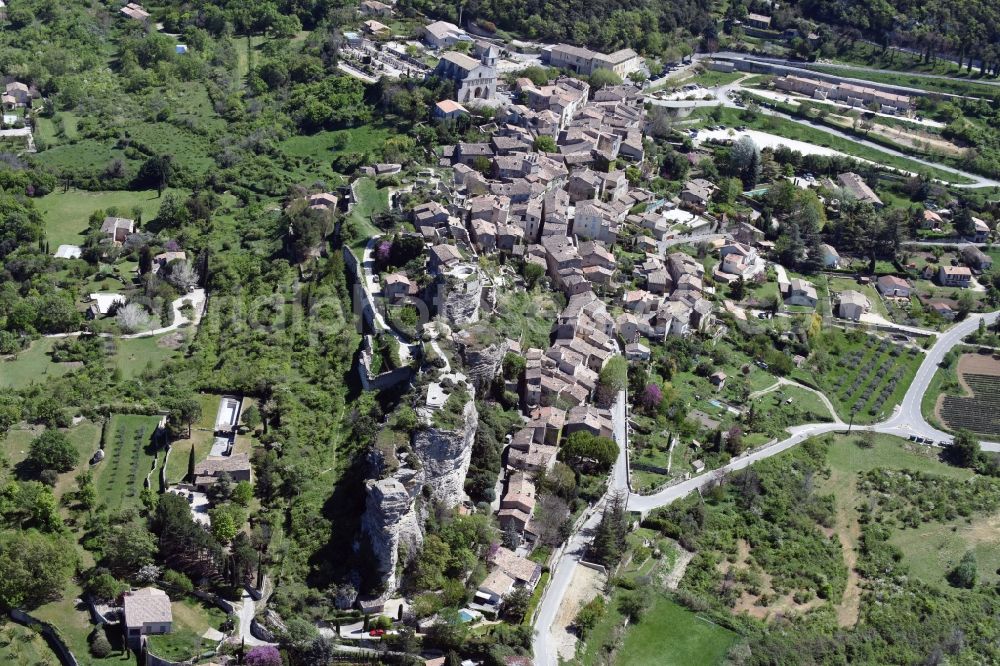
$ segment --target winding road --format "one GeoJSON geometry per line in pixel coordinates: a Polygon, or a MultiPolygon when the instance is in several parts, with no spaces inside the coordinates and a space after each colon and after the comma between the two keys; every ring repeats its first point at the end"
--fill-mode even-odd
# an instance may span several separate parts
{"type": "MultiPolygon", "coordinates": [[[[967,183],[949,183],[949,185],[960,188],[1000,187],[1000,181],[899,151],[859,137],[853,134],[835,129],[821,123],[812,123],[798,117],[770,108],[761,106],[759,111],[763,114],[786,119],[848,141],[871,148],[892,156],[909,160],[916,164],[937,169],[971,181],[967,183]]],[[[741,80],[711,89],[715,96],[715,100],[686,100],[666,101],[650,96],[645,96],[645,101],[654,105],[672,108],[690,108],[714,106],[720,105],[732,108],[739,108],[730,96],[730,92],[743,91],[754,94],[755,89],[744,89],[740,84],[741,80]]],[[[771,62],[791,67],[775,60],[748,57],[745,53],[713,53],[712,58],[721,58],[736,60],[771,62]]],[[[863,85],[872,83],[862,79],[842,78],[847,82],[863,85]]],[[[811,70],[798,68],[799,73],[808,75],[811,70]]],[[[926,93],[926,91],[915,89],[908,89],[914,92],[926,93]]],[[[905,87],[892,86],[905,90],[905,87]]]]}
{"type": "MultiPolygon", "coordinates": [[[[541,666],[556,666],[558,660],[551,632],[553,621],[560,608],[576,567],[585,551],[588,542],[600,520],[602,508],[608,496],[615,492],[627,492],[627,509],[644,513],[676,501],[724,476],[787,450],[811,437],[845,429],[843,422],[808,424],[788,428],[788,438],[735,459],[721,468],[704,473],[651,495],[641,495],[631,492],[628,485],[627,458],[627,433],[624,426],[626,407],[625,395],[620,395],[613,412],[615,440],[619,443],[620,453],[612,473],[607,495],[588,512],[580,529],[570,536],[564,549],[553,567],[549,584],[543,595],[534,623],[533,651],[535,663],[541,666]]],[[[930,439],[940,444],[950,443],[952,437],[928,424],[921,412],[921,403],[943,357],[967,335],[977,330],[981,319],[989,326],[997,320],[999,311],[969,317],[942,334],[928,351],[902,401],[889,419],[880,423],[855,428],[906,437],[914,435],[930,439]]],[[[983,450],[1000,451],[1000,443],[983,442],[983,450]]]]}

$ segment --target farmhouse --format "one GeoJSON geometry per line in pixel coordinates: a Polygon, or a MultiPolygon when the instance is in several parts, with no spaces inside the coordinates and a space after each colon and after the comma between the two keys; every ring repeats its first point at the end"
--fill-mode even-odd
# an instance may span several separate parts
{"type": "Polygon", "coordinates": [[[200,491],[205,492],[224,475],[228,475],[232,482],[251,481],[252,477],[250,460],[247,453],[235,453],[229,456],[210,456],[195,466],[194,484],[200,491]]]}
{"type": "Polygon", "coordinates": [[[856,200],[869,203],[879,208],[883,206],[883,202],[880,199],[862,177],[855,173],[851,172],[847,172],[839,175],[837,180],[841,187],[851,195],[856,200]]]}
{"type": "Polygon", "coordinates": [[[970,286],[972,277],[970,268],[963,266],[940,266],[938,273],[938,283],[943,286],[965,288],[970,286]]]}
{"type": "Polygon", "coordinates": [[[904,279],[896,276],[886,275],[879,278],[876,284],[879,293],[886,297],[892,297],[909,298],[911,289],[910,284],[904,279]]]}
{"type": "Polygon", "coordinates": [[[459,42],[469,42],[473,41],[466,32],[454,24],[444,21],[438,21],[424,26],[423,31],[424,41],[434,48],[442,49],[450,47],[459,42]]]}
{"type": "Polygon", "coordinates": [[[124,618],[128,639],[131,644],[141,636],[170,633],[172,629],[172,613],[171,602],[166,592],[152,587],[147,587],[126,594],[123,601],[124,611],[124,618]]]}
{"type": "Polygon", "coordinates": [[[753,13],[749,13],[745,20],[746,24],[756,28],[765,30],[770,29],[771,20],[770,16],[753,13]]]}
{"type": "Polygon", "coordinates": [[[975,270],[982,271],[989,270],[992,266],[992,258],[977,247],[969,245],[963,248],[962,253],[963,259],[968,266],[975,270]]]}
{"type": "Polygon", "coordinates": [[[31,101],[31,94],[29,88],[26,84],[17,81],[6,84],[4,97],[5,105],[10,108],[17,106],[25,106],[31,101]]]}
{"type": "Polygon", "coordinates": [[[839,316],[843,318],[855,321],[859,321],[862,315],[870,310],[871,305],[867,297],[855,290],[848,290],[840,293],[838,311],[839,316]]]}
{"type": "Polygon", "coordinates": [[[378,1],[379,0],[364,0],[360,5],[359,9],[362,14],[374,16],[389,17],[392,15],[393,11],[392,6],[378,1]]]}
{"type": "Polygon", "coordinates": [[[142,22],[147,22],[151,15],[140,5],[134,2],[130,2],[120,9],[121,13],[129,18],[142,22]]]}
{"type": "Polygon", "coordinates": [[[990,228],[988,224],[981,219],[974,217],[973,216],[972,221],[974,225],[974,233],[973,238],[974,242],[981,243],[986,242],[989,236],[990,228]]]}
{"type": "Polygon", "coordinates": [[[124,242],[128,235],[134,233],[135,227],[134,220],[125,218],[113,217],[106,217],[102,223],[101,232],[107,236],[111,240],[116,243],[120,243],[124,242]]]}
{"type": "Polygon", "coordinates": [[[785,294],[786,304],[810,307],[815,307],[818,299],[817,292],[815,286],[809,282],[798,278],[793,278],[788,284],[785,294]]]}
{"type": "Polygon", "coordinates": [[[446,120],[453,120],[463,116],[468,116],[469,114],[467,109],[457,102],[453,100],[443,100],[435,104],[434,117],[446,120]]]}

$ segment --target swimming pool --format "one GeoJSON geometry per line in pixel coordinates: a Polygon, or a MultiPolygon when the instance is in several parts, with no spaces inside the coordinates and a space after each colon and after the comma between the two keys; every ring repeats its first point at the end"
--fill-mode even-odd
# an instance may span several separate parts
{"type": "Polygon", "coordinates": [[[458,615],[460,619],[464,623],[468,623],[477,620],[477,615],[471,611],[466,609],[462,609],[458,611],[458,615]]]}

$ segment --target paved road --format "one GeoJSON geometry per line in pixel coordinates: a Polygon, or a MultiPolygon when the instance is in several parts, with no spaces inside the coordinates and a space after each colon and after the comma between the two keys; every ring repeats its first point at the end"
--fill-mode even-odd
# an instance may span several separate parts
{"type": "MultiPolygon", "coordinates": [[[[924,166],[938,169],[972,181],[968,183],[948,183],[954,187],[963,188],[1000,187],[1000,181],[965,171],[929,160],[914,156],[859,137],[853,134],[837,130],[821,123],[814,124],[796,116],[766,107],[760,107],[761,113],[790,120],[826,133],[882,152],[896,157],[903,158],[924,166]]],[[[645,100],[655,105],[666,106],[673,108],[690,108],[719,105],[738,108],[733,100],[729,97],[730,92],[744,90],[738,81],[712,89],[716,97],[715,102],[706,100],[666,102],[647,95],[645,100]]],[[[718,53],[717,56],[740,60],[756,60],[743,54],[733,53],[718,53]]],[[[860,84],[871,83],[859,79],[842,78],[842,80],[860,84]]],[[[808,74],[811,70],[801,69],[801,73],[808,74]]],[[[755,58],[767,62],[774,60],[755,58]]],[[[747,92],[754,93],[754,89],[746,89],[747,92]]]]}
{"type": "Polygon", "coordinates": [[[556,647],[551,635],[552,625],[560,609],[577,565],[584,554],[601,517],[604,504],[608,496],[615,492],[628,492],[627,431],[626,423],[627,395],[622,390],[612,409],[614,437],[619,446],[619,456],[611,473],[609,488],[604,498],[584,515],[582,526],[569,538],[561,555],[552,569],[550,580],[544,592],[534,623],[533,651],[535,663],[547,666],[558,662],[556,647]]]}
{"type": "MultiPolygon", "coordinates": [[[[857,428],[906,437],[916,435],[942,442],[951,443],[951,436],[932,427],[922,416],[921,402],[941,361],[950,349],[961,342],[964,337],[977,329],[981,318],[989,325],[996,321],[1000,311],[969,317],[941,335],[925,356],[901,404],[889,419],[881,423],[857,428]]],[[[601,515],[603,501],[589,511],[581,529],[571,536],[564,552],[557,561],[534,623],[533,647],[535,662],[541,666],[555,666],[557,660],[550,632],[553,621],[572,578],[573,572],[601,515]]],[[[651,495],[628,494],[629,510],[645,512],[670,504],[726,475],[789,449],[808,438],[844,429],[844,423],[839,421],[834,423],[808,424],[789,428],[790,437],[732,461],[722,468],[705,473],[651,495]]],[[[620,487],[622,459],[621,455],[612,473],[611,488],[620,487]]],[[[983,442],[983,450],[1000,451],[1000,443],[983,442]]],[[[619,437],[619,429],[616,421],[615,436],[619,437]]],[[[623,438],[618,445],[624,450],[628,445],[622,446],[623,438]]]]}
{"type": "Polygon", "coordinates": [[[250,628],[256,612],[256,603],[246,590],[242,591],[241,602],[237,611],[239,626],[239,635],[246,645],[252,646],[271,645],[275,644],[260,640],[253,636],[250,628]]]}

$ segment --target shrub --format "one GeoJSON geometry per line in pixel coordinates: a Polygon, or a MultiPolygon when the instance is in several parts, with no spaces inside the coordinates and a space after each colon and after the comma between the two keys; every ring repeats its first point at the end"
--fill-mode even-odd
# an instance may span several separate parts
{"type": "Polygon", "coordinates": [[[92,655],[96,658],[102,659],[108,657],[112,651],[112,647],[105,635],[102,627],[99,627],[91,633],[89,640],[89,648],[92,655]]]}

